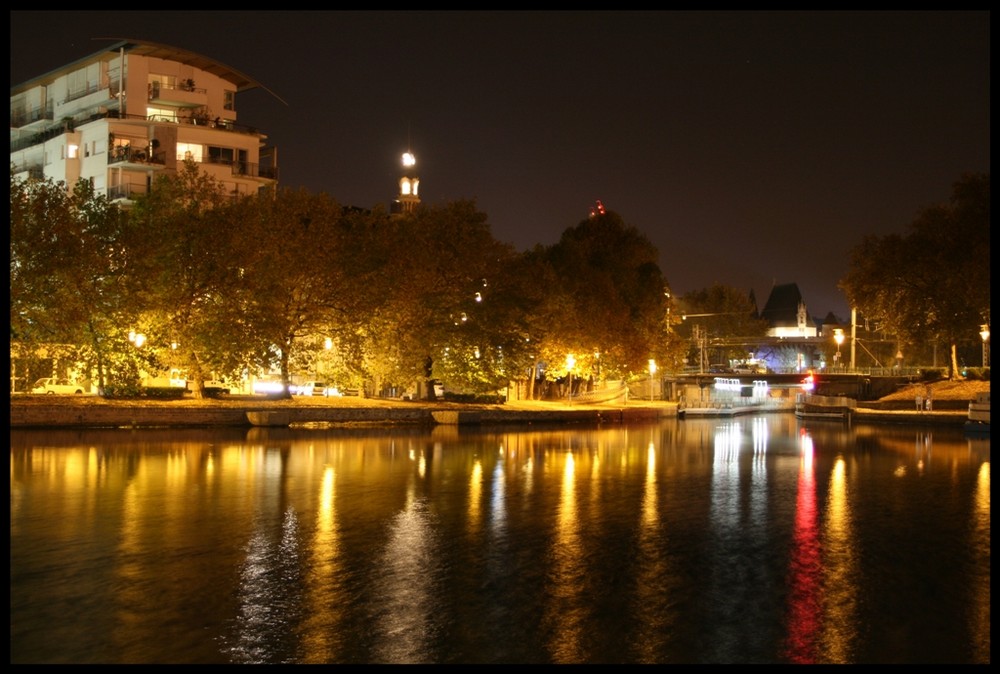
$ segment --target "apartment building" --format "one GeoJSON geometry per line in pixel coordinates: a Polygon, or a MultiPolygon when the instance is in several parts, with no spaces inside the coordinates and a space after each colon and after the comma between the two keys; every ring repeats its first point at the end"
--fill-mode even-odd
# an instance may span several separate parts
{"type": "Polygon", "coordinates": [[[203,172],[214,177],[234,196],[249,195],[278,182],[276,147],[266,145],[267,136],[252,126],[237,121],[237,94],[254,88],[267,89],[245,75],[210,58],[186,50],[150,42],[130,40],[117,42],[102,50],[11,88],[11,164],[16,177],[46,177],[65,182],[69,189],[80,179],[90,180],[96,191],[126,206],[138,195],[147,192],[157,173],[174,171],[186,160],[194,160],[203,172]]]}

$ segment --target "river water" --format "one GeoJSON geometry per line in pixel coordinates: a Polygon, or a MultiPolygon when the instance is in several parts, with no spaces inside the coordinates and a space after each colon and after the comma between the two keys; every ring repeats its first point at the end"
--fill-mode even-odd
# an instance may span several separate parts
{"type": "Polygon", "coordinates": [[[11,430],[11,663],[990,663],[990,440],[965,437],[961,428],[844,425],[840,422],[804,422],[785,412],[728,419],[673,419],[647,424],[494,427],[84,430],[11,430]]]}

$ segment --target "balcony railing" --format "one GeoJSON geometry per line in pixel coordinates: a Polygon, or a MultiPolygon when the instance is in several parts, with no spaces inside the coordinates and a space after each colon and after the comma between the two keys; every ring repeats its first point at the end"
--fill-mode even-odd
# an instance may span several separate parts
{"type": "Polygon", "coordinates": [[[203,163],[219,165],[227,165],[231,167],[232,175],[237,176],[246,177],[276,179],[277,173],[277,167],[263,166],[257,163],[220,158],[216,157],[207,157],[203,159],[203,163]]]}
{"type": "Polygon", "coordinates": [[[107,193],[108,199],[113,201],[120,200],[132,200],[137,196],[142,195],[147,193],[147,188],[145,184],[134,184],[128,183],[107,188],[107,193]]]}
{"type": "Polygon", "coordinates": [[[135,148],[125,145],[121,146],[112,147],[108,153],[108,164],[127,163],[165,165],[165,152],[154,150],[152,145],[140,148],[135,148]]]}
{"type": "Polygon", "coordinates": [[[50,102],[45,108],[37,107],[30,110],[11,110],[10,119],[11,128],[19,128],[43,120],[52,120],[54,117],[54,107],[50,102]]]}
{"type": "Polygon", "coordinates": [[[44,168],[40,162],[24,162],[16,164],[12,162],[12,171],[16,174],[26,173],[31,178],[44,179],[44,168]]]}

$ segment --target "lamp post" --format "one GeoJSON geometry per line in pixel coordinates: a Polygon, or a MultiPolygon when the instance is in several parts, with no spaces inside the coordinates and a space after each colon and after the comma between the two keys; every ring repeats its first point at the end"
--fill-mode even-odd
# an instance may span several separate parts
{"type": "Polygon", "coordinates": [[[837,345],[837,351],[835,357],[835,366],[840,364],[841,353],[840,348],[845,338],[843,329],[836,328],[838,329],[834,329],[834,340],[837,345]]]}
{"type": "Polygon", "coordinates": [[[990,335],[989,327],[987,324],[983,324],[979,333],[982,339],[983,346],[982,347],[982,367],[986,368],[988,364],[988,342],[990,335]]]}
{"type": "Polygon", "coordinates": [[[650,399],[652,402],[653,398],[653,376],[657,369],[656,363],[655,359],[649,359],[648,364],[649,373],[650,377],[649,379],[650,399]]]}

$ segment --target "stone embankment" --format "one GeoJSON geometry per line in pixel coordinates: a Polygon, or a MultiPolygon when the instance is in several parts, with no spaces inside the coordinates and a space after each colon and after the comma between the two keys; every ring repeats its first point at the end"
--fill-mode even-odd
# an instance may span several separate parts
{"type": "MultiPolygon", "coordinates": [[[[11,428],[207,427],[212,426],[249,427],[259,425],[315,424],[426,425],[577,423],[621,423],[677,417],[678,408],[675,402],[630,400],[624,405],[570,405],[558,402],[513,401],[503,405],[472,405],[355,398],[298,398],[291,400],[273,400],[236,396],[219,400],[137,401],[106,400],[95,396],[41,396],[16,394],[11,397],[11,428]]],[[[962,425],[967,419],[968,404],[979,391],[989,391],[989,382],[938,382],[931,385],[915,384],[877,401],[859,404],[853,416],[854,422],[962,425]],[[931,408],[916,409],[917,395],[925,401],[929,393],[933,401],[931,408]]]]}
{"type": "Polygon", "coordinates": [[[617,407],[599,406],[564,406],[557,403],[533,403],[487,406],[411,403],[379,401],[275,401],[253,400],[143,402],[111,401],[90,397],[82,399],[65,396],[51,401],[25,396],[11,400],[11,428],[201,427],[218,426],[285,426],[291,424],[443,425],[561,423],[620,423],[676,416],[677,404],[648,402],[617,407]]]}

